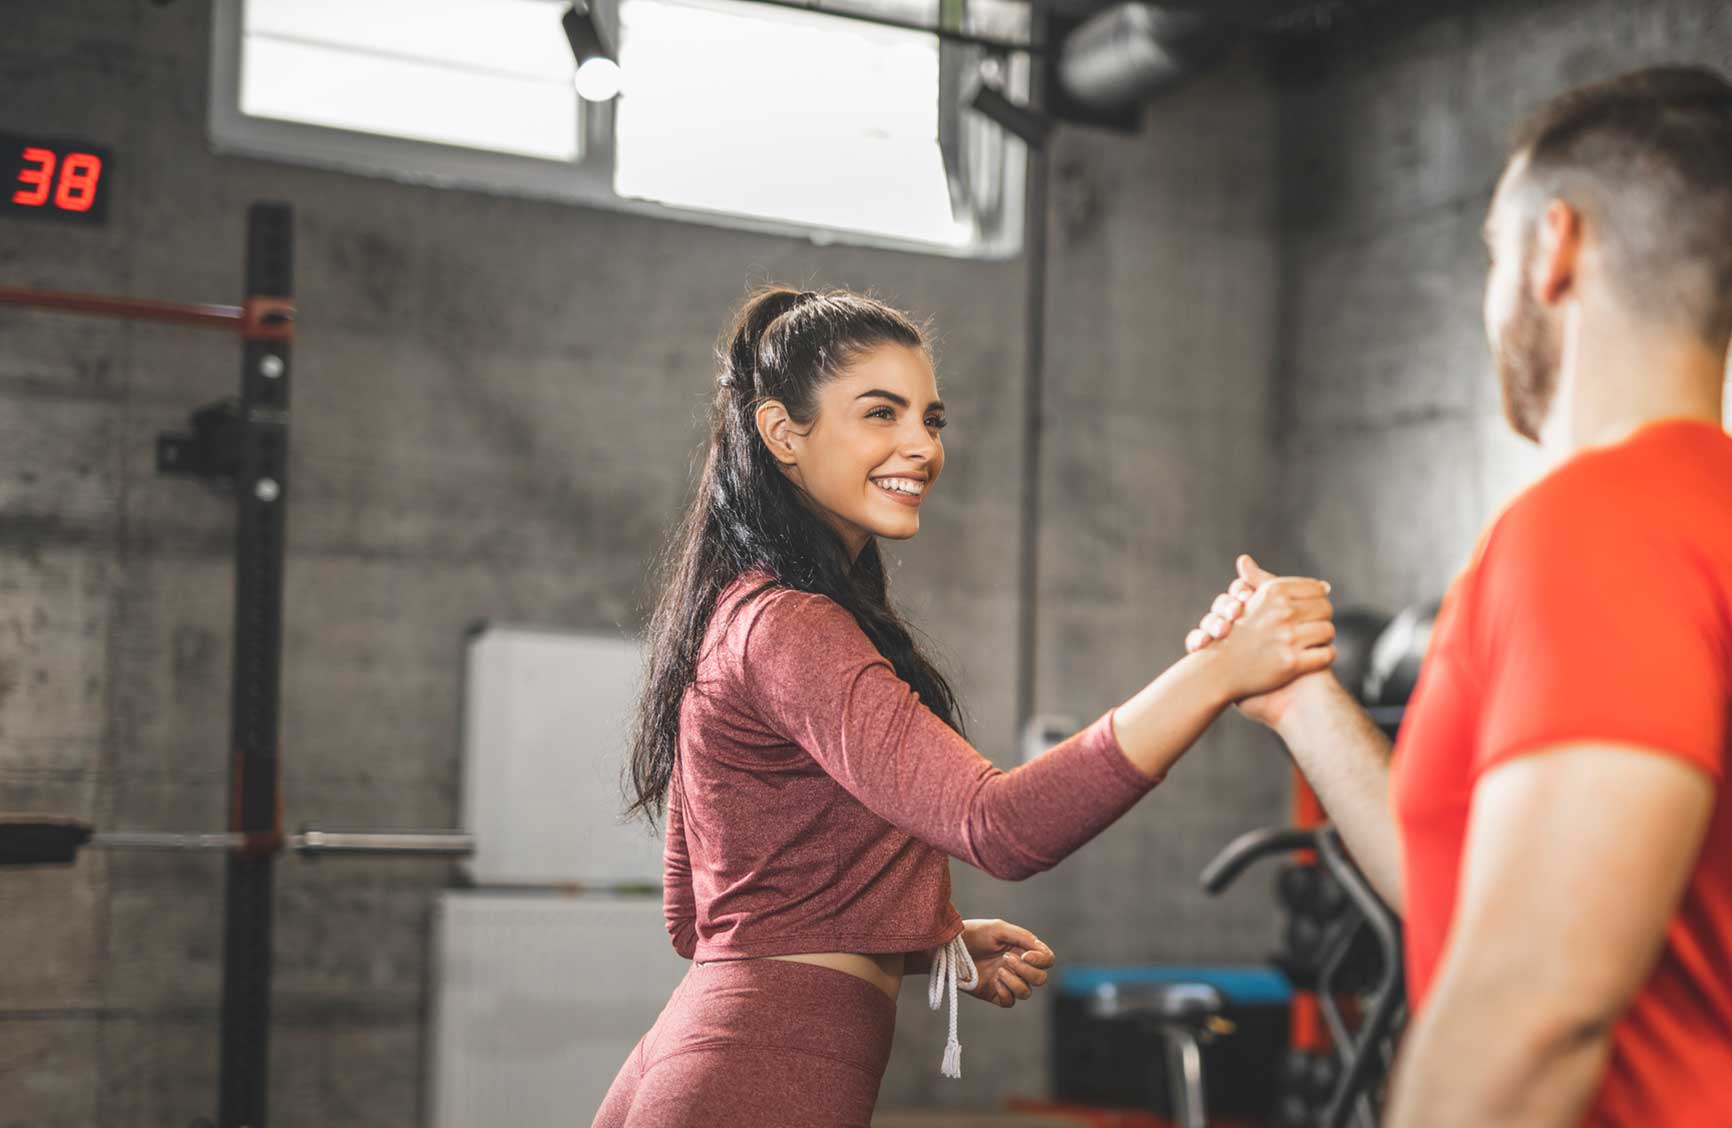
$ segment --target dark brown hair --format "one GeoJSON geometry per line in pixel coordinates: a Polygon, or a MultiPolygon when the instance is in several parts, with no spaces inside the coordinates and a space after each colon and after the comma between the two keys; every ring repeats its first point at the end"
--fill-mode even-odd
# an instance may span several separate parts
{"type": "Polygon", "coordinates": [[[875,538],[852,561],[840,537],[800,494],[763,443],[755,424],[756,409],[768,398],[782,403],[797,426],[808,427],[817,419],[819,390],[855,360],[883,344],[931,351],[925,332],[902,313],[870,297],[843,290],[818,292],[768,286],[753,293],[737,312],[717,348],[718,369],[707,453],[696,491],[663,562],[660,591],[648,632],[648,665],[632,741],[626,815],[660,816],[676,758],[680,702],[694,680],[703,642],[720,593],[740,574],[759,569],[772,577],[764,587],[783,587],[827,596],[848,611],[884,657],[938,717],[961,732],[959,709],[947,680],[923,654],[891,604],[883,562],[875,538]]]}
{"type": "Polygon", "coordinates": [[[1549,199],[1565,199],[1596,226],[1623,297],[1636,309],[1694,331],[1719,349],[1732,337],[1732,82],[1705,67],[1667,66],[1645,69],[1564,93],[1539,109],[1515,133],[1512,157],[1527,160],[1520,180],[1531,221],[1549,199]]]}

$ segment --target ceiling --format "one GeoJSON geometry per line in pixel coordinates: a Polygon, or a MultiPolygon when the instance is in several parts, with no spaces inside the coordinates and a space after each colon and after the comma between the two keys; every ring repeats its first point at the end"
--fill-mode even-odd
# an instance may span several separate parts
{"type": "MultiPolygon", "coordinates": [[[[1328,31],[1342,22],[1369,10],[1424,6],[1435,7],[1420,0],[1157,0],[1155,6],[1176,11],[1186,11],[1209,16],[1223,23],[1258,31],[1282,33],[1307,33],[1328,31]]],[[[1033,0],[1039,7],[1069,16],[1084,16],[1112,6],[1120,0],[1033,0]]]]}

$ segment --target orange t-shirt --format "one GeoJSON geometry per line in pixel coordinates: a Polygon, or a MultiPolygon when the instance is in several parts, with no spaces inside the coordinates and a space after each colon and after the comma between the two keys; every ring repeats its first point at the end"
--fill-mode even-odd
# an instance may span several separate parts
{"type": "MultiPolygon", "coordinates": [[[[1620,444],[1579,454],[1527,490],[1490,525],[1473,560],[1446,597],[1395,750],[1392,797],[1402,837],[1409,994],[1415,1011],[1423,1006],[1448,943],[1473,789],[1482,773],[1504,761],[1568,741],[1623,742],[1682,759],[1712,777],[1718,790],[1710,828],[1656,966],[1615,1028],[1608,1068],[1586,1123],[1596,1126],[1732,1126],[1732,801],[1721,787],[1732,732],[1732,437],[1708,423],[1667,421],[1645,426],[1620,444]]],[[[1618,796],[1606,795],[1605,816],[1616,820],[1618,796]]]]}

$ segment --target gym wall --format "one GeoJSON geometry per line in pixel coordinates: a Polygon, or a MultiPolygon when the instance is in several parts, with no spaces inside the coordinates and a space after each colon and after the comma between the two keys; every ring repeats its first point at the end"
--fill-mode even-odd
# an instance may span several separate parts
{"type": "Polygon", "coordinates": [[[1527,0],[1521,3],[1481,2],[1418,19],[1400,14],[1345,30],[1324,55],[1295,67],[1282,84],[1283,327],[1278,345],[1282,502],[1294,551],[1286,566],[1330,577],[1345,598],[1390,610],[1440,596],[1467,557],[1485,520],[1542,469],[1536,450],[1513,434],[1503,419],[1480,314],[1486,263],[1479,232],[1511,131],[1528,111],[1563,89],[1659,62],[1732,66],[1732,12],[1719,0],[1527,0]]]}

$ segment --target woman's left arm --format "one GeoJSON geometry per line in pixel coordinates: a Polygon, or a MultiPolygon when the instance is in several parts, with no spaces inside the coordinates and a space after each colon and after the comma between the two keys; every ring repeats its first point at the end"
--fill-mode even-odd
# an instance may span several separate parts
{"type": "Polygon", "coordinates": [[[663,899],[666,928],[676,952],[683,958],[693,959],[697,942],[696,926],[697,914],[689,854],[684,827],[680,782],[677,773],[669,786],[663,865],[663,899]]]}
{"type": "MultiPolygon", "coordinates": [[[[1049,970],[1057,961],[1052,950],[1028,930],[1000,919],[971,919],[964,921],[963,940],[976,966],[978,984],[968,994],[1006,1008],[1014,1006],[1016,1001],[1030,998],[1034,989],[1046,983],[1049,970]]],[[[904,976],[930,974],[935,949],[905,954],[904,976]]]]}

